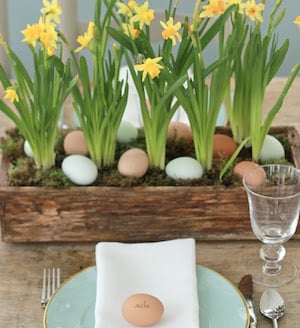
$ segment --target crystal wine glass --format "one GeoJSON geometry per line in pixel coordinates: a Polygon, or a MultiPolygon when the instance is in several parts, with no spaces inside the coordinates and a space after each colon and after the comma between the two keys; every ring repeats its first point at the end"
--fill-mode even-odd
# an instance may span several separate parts
{"type": "Polygon", "coordinates": [[[281,262],[285,257],[286,252],[283,244],[293,236],[296,230],[299,218],[300,198],[300,171],[291,166],[276,164],[259,166],[244,176],[243,183],[247,192],[249,207],[251,226],[254,234],[263,244],[260,250],[260,256],[263,261],[263,265],[252,262],[249,270],[253,277],[254,282],[261,285],[271,287],[277,287],[285,285],[293,281],[297,274],[297,269],[296,265],[286,259],[283,263],[281,262]]]}

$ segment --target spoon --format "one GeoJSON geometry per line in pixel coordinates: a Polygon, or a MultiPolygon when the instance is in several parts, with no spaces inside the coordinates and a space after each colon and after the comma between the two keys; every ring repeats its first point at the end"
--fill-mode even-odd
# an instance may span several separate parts
{"type": "Polygon", "coordinates": [[[273,328],[278,328],[278,326],[277,319],[278,319],[284,315],[285,309],[285,305],[284,301],[282,297],[276,290],[272,289],[267,289],[263,294],[260,300],[260,310],[263,315],[272,320],[273,324],[273,328]]]}

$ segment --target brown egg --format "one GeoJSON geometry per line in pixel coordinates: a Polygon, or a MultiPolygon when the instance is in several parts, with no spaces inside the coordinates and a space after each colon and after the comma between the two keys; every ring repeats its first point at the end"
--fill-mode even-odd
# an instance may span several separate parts
{"type": "Polygon", "coordinates": [[[247,185],[250,189],[254,189],[258,187],[263,183],[266,178],[266,173],[264,169],[262,167],[258,166],[257,169],[252,170],[248,172],[245,176],[245,181],[247,185]]]}
{"type": "Polygon", "coordinates": [[[230,137],[226,135],[220,134],[216,134],[214,135],[213,144],[213,156],[214,158],[223,157],[231,157],[237,148],[237,145],[234,140],[230,137]]]}
{"type": "Polygon", "coordinates": [[[167,137],[168,140],[173,140],[178,141],[181,139],[183,139],[187,141],[188,142],[193,140],[192,132],[191,127],[187,124],[186,124],[182,122],[174,121],[170,123],[168,128],[167,137]]]}
{"type": "Polygon", "coordinates": [[[140,327],[150,326],[155,324],[160,321],[164,311],[164,307],[161,301],[157,298],[151,295],[147,294],[134,294],[125,300],[122,306],[122,314],[126,321],[136,326],[142,326],[140,327]]]}
{"type": "Polygon", "coordinates": [[[88,153],[88,149],[83,132],[80,130],[75,130],[70,132],[65,136],[64,141],[64,150],[66,154],[73,155],[87,155],[88,153]]]}
{"type": "Polygon", "coordinates": [[[147,155],[143,150],[136,148],[132,148],[123,153],[120,158],[118,164],[118,170],[120,174],[127,176],[139,178],[145,175],[149,167],[149,160],[147,155]]]}
{"type": "Polygon", "coordinates": [[[241,178],[243,178],[245,174],[246,174],[251,170],[259,166],[258,164],[252,161],[241,161],[234,166],[233,171],[233,172],[241,178]]]}

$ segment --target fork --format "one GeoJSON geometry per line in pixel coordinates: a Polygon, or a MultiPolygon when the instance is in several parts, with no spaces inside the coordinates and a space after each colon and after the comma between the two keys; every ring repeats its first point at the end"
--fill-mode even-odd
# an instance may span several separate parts
{"type": "Polygon", "coordinates": [[[49,269],[44,268],[43,271],[42,294],[41,292],[41,305],[43,309],[46,308],[47,305],[50,298],[55,291],[60,285],[60,268],[47,268],[49,269]]]}

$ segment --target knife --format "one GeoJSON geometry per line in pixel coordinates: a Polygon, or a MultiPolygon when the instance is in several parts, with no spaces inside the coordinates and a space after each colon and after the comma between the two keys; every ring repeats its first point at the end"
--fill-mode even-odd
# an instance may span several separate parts
{"type": "Polygon", "coordinates": [[[249,328],[256,328],[257,326],[257,318],[256,316],[254,303],[253,296],[253,284],[252,277],[250,274],[246,274],[248,275],[243,276],[238,286],[240,291],[245,298],[247,303],[250,317],[250,323],[249,328]]]}

